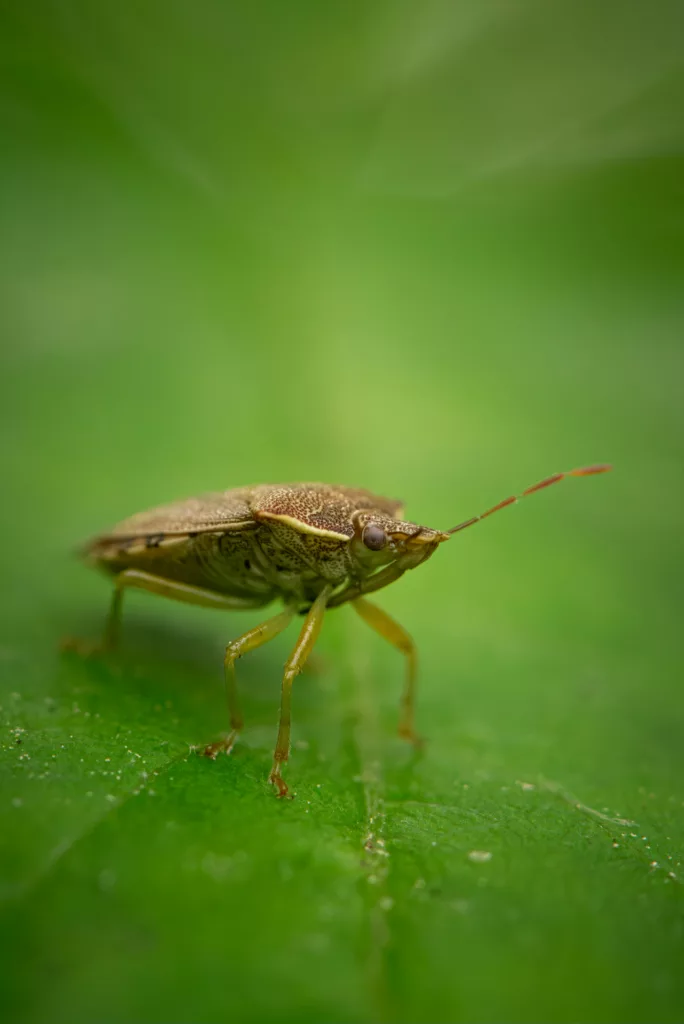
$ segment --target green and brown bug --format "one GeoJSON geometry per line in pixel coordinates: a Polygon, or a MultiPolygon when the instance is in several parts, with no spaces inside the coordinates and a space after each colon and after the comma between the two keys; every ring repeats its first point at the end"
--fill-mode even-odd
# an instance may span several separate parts
{"type": "Polygon", "coordinates": [[[224,739],[207,747],[204,753],[214,758],[222,749],[229,753],[243,725],[236,688],[235,661],[279,634],[298,613],[305,616],[299,638],[285,666],[277,742],[269,779],[281,798],[289,794],[281,773],[290,753],[291,687],[316,642],[326,610],[351,602],[356,611],[374,629],[405,655],[407,669],[401,704],[399,735],[414,743],[419,743],[414,726],[416,651],[412,639],[396,621],[365,598],[427,560],[450,536],[524,497],[570,476],[585,476],[608,471],[608,465],[594,465],[550,477],[449,530],[440,531],[403,520],[401,502],[374,495],[370,491],[313,483],[244,487],[177,502],[133,516],[88,544],[83,553],[89,562],[114,575],[114,592],[101,647],[113,648],[118,640],[124,589],[136,588],[196,605],[228,610],[260,608],[280,598],[285,609],[227,645],[224,662],[231,731],[224,739]]]}

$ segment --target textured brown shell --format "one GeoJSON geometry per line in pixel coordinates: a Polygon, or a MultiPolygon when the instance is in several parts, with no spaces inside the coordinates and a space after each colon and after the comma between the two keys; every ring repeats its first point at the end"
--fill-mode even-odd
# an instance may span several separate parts
{"type": "Polygon", "coordinates": [[[391,517],[401,514],[402,502],[376,495],[366,490],[318,483],[304,483],[302,484],[264,485],[253,488],[249,501],[253,515],[258,519],[278,519],[303,532],[315,532],[344,539],[352,538],[354,532],[352,518],[354,513],[361,510],[377,510],[391,517]]]}
{"type": "Polygon", "coordinates": [[[217,492],[164,505],[135,515],[121,522],[110,531],[96,539],[96,544],[114,540],[148,537],[159,537],[251,528],[256,520],[275,519],[286,523],[303,533],[316,533],[345,539],[353,537],[352,515],[355,511],[375,509],[392,517],[400,516],[402,507],[401,502],[375,495],[366,490],[315,483],[295,483],[275,485],[261,485],[217,492]]]}

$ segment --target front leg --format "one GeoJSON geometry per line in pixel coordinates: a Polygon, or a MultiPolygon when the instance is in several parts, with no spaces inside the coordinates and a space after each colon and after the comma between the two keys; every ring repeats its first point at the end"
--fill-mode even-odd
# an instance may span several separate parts
{"type": "Polygon", "coordinates": [[[422,741],[415,731],[415,696],[417,669],[417,653],[414,641],[404,628],[379,607],[361,597],[353,601],[354,608],[367,624],[404,654],[407,668],[405,684],[401,700],[401,711],[398,731],[400,736],[418,747],[422,746],[422,741]]]}
{"type": "Polygon", "coordinates": [[[351,581],[332,597],[328,604],[329,608],[337,607],[344,603],[355,600],[363,595],[372,593],[398,580],[407,570],[395,562],[389,565],[363,580],[359,581],[351,581]]]}

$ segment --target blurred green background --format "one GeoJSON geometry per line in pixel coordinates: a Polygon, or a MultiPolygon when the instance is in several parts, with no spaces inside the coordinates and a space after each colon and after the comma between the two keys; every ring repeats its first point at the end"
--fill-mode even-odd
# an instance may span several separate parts
{"type": "Polygon", "coordinates": [[[681,868],[684,810],[681,679],[684,86],[681,3],[412,1],[116,3],[3,3],[0,18],[1,233],[0,858],[0,1002],[6,1022],[679,1021],[684,1019],[681,868]],[[421,652],[419,727],[430,743],[416,758],[395,739],[401,660],[346,607],[327,617],[314,667],[295,684],[291,802],[275,801],[265,782],[276,730],[280,674],[294,631],[239,664],[248,727],[233,757],[210,763],[188,752],[223,731],[222,646],[257,620],[250,614],[224,616],[132,594],[121,654],[88,662],[58,654],[64,634],[97,635],[108,603],[109,585],[71,557],[78,542],[142,507],[211,489],[296,478],[342,482],[405,498],[409,517],[445,529],[554,471],[597,460],[615,463],[611,476],[565,483],[462,535],[377,600],[412,631],[421,652]]]}

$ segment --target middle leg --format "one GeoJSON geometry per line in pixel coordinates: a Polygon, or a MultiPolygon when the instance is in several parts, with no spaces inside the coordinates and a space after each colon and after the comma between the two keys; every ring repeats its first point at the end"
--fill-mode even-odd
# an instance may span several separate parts
{"type": "Polygon", "coordinates": [[[288,796],[288,788],[281,775],[282,764],[288,760],[290,747],[291,705],[291,690],[294,679],[302,669],[313,647],[320,632],[327,602],[333,587],[329,585],[319,594],[309,610],[296,645],[286,664],[282,685],[280,718],[278,736],[269,781],[278,789],[277,796],[281,798],[288,796]]]}
{"type": "Polygon", "coordinates": [[[226,646],[224,662],[226,690],[231,731],[228,736],[206,747],[203,754],[214,759],[222,749],[229,755],[243,726],[243,720],[238,701],[235,667],[235,663],[242,655],[263,645],[276,636],[287,627],[295,613],[294,607],[287,607],[277,615],[247,632],[226,646]]]}

